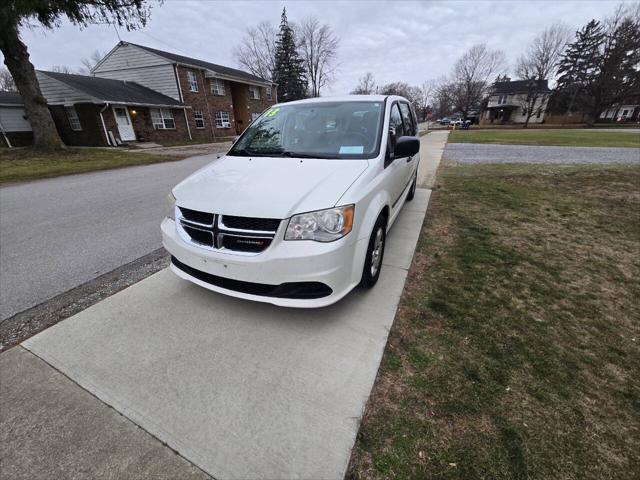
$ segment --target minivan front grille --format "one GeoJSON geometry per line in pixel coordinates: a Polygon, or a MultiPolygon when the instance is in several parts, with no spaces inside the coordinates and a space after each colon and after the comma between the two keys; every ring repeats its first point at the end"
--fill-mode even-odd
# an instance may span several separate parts
{"type": "Polygon", "coordinates": [[[253,218],[247,217],[229,216],[225,215],[221,217],[221,222],[224,227],[235,229],[275,232],[279,226],[280,220],[275,219],[253,218]]]}
{"type": "Polygon", "coordinates": [[[271,244],[280,224],[280,220],[247,217],[227,216],[193,210],[178,206],[177,224],[178,232],[184,240],[197,246],[214,250],[237,252],[248,254],[257,254],[265,250],[271,244]]]}
{"type": "Polygon", "coordinates": [[[203,225],[213,225],[214,214],[210,213],[202,212],[189,209],[183,207],[179,207],[180,212],[182,216],[186,221],[203,225]]]}

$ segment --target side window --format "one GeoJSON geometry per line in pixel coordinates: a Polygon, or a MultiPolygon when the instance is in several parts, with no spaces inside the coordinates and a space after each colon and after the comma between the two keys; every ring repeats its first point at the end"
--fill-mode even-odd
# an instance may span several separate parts
{"type": "Polygon", "coordinates": [[[397,103],[392,106],[390,116],[390,120],[389,125],[390,129],[394,129],[395,133],[395,137],[396,139],[406,134],[404,132],[404,127],[402,117],[397,103]]]}
{"type": "Polygon", "coordinates": [[[411,113],[409,105],[405,103],[399,103],[403,119],[405,135],[416,135],[416,130],[415,125],[412,113],[411,113]]]}

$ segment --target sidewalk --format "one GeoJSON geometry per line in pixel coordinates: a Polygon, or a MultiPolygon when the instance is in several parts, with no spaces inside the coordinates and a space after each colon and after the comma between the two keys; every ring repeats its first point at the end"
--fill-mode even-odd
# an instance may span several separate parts
{"type": "Polygon", "coordinates": [[[161,479],[202,480],[211,478],[156,439],[40,359],[18,345],[0,356],[0,478],[14,480],[85,479],[161,479]]]}
{"type": "Polygon", "coordinates": [[[449,133],[448,129],[443,131],[432,131],[421,138],[421,159],[418,174],[418,186],[424,188],[432,189],[434,185],[437,170],[445,148],[447,143],[449,133]]]}

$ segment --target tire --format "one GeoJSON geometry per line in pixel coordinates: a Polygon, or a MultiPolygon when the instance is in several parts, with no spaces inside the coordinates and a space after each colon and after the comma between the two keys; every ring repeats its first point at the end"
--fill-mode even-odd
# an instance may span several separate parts
{"type": "Polygon", "coordinates": [[[415,193],[417,186],[417,170],[414,176],[413,181],[408,194],[406,198],[406,201],[411,201],[414,199],[415,193]]]}
{"type": "Polygon", "coordinates": [[[382,269],[382,265],[386,243],[386,217],[381,214],[378,218],[375,224],[369,241],[363,269],[362,280],[361,278],[360,286],[365,289],[371,289],[377,282],[382,269]]]}

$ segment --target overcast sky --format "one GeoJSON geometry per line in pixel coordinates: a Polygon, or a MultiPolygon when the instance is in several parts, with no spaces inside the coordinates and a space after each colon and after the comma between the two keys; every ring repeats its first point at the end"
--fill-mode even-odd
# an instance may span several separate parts
{"type": "MultiPolygon", "coordinates": [[[[153,7],[150,20],[145,28],[134,32],[118,31],[122,39],[160,49],[174,52],[220,64],[237,67],[232,53],[247,27],[266,20],[278,25],[282,8],[286,6],[289,19],[292,23],[311,13],[332,27],[341,40],[339,52],[339,71],[335,83],[322,94],[347,94],[357,83],[358,78],[368,71],[372,72],[378,85],[398,80],[415,84],[447,74],[455,61],[467,49],[478,42],[485,42],[492,48],[504,50],[511,65],[530,41],[548,25],[557,21],[563,21],[575,30],[593,18],[601,19],[614,10],[619,1],[481,1],[407,2],[359,1],[343,2],[321,1],[243,1],[227,2],[198,0],[166,0],[164,5],[153,7]]],[[[55,65],[65,65],[75,69],[81,66],[80,60],[96,50],[107,52],[119,41],[115,29],[107,25],[95,25],[82,30],[65,22],[61,27],[50,31],[39,29],[23,29],[22,35],[37,69],[48,69],[55,65]]]]}

